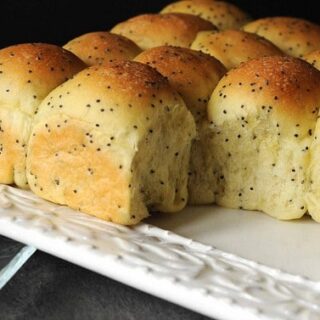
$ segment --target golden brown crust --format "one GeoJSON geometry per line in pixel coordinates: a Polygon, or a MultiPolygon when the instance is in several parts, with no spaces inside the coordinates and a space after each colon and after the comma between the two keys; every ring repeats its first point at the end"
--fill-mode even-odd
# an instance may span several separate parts
{"type": "Polygon", "coordinates": [[[176,13],[178,14],[145,14],[134,17],[126,21],[120,23],[113,28],[110,32],[122,35],[130,39],[139,45],[143,50],[162,45],[171,45],[183,47],[189,47],[199,31],[206,30],[216,30],[215,26],[208,21],[204,20],[199,17],[193,15],[176,13]]]}
{"type": "Polygon", "coordinates": [[[141,49],[131,40],[123,36],[114,34],[107,32],[93,32],[84,34],[71,40],[63,47],[76,55],[89,66],[96,65],[100,65],[106,62],[111,62],[115,60],[131,60],[142,51],[141,49]]]}
{"type": "Polygon", "coordinates": [[[177,12],[191,14],[196,15],[204,19],[209,21],[219,28],[219,30],[223,30],[232,28],[236,29],[241,27],[244,24],[249,21],[249,16],[244,12],[233,4],[222,1],[208,0],[188,0],[184,1],[180,1],[170,4],[163,9],[160,13],[168,13],[177,12]]]}
{"type": "Polygon", "coordinates": [[[317,69],[320,70],[320,50],[316,50],[311,52],[310,53],[303,56],[302,59],[303,59],[309,63],[317,69]]]}
{"type": "Polygon", "coordinates": [[[200,50],[203,52],[211,55],[223,63],[226,68],[229,69],[234,68],[243,62],[260,57],[278,55],[284,55],[284,53],[269,41],[257,35],[238,30],[224,30],[226,31],[216,32],[207,31],[199,32],[191,47],[193,50],[200,50]]]}
{"type": "Polygon", "coordinates": [[[273,43],[286,53],[295,57],[301,57],[306,54],[317,49],[320,49],[320,26],[303,19],[288,17],[273,17],[269,18],[263,18],[249,23],[242,28],[248,32],[255,33],[267,39],[273,43]]]}
{"type": "MultiPolygon", "coordinates": [[[[221,120],[225,118],[238,115],[244,112],[255,112],[256,108],[270,109],[276,116],[282,119],[284,123],[292,127],[292,123],[299,122],[303,122],[314,121],[318,111],[320,94],[319,90],[320,82],[320,72],[307,63],[299,59],[288,57],[273,56],[252,60],[242,64],[237,68],[230,71],[219,83],[215,90],[211,99],[215,100],[215,104],[225,108],[228,104],[234,108],[232,113],[228,112],[221,112],[221,120]]],[[[212,113],[217,111],[209,107],[209,119],[212,113]]]]}
{"type": "Polygon", "coordinates": [[[34,110],[28,103],[32,99],[38,103],[54,88],[84,68],[85,64],[80,59],[70,52],[55,45],[39,43],[28,43],[11,46],[0,50],[0,80],[1,100],[3,104],[20,105],[21,109],[25,112],[32,115],[34,110]]]}
{"type": "Polygon", "coordinates": [[[180,93],[195,118],[201,118],[207,114],[206,109],[208,101],[213,90],[222,76],[226,71],[220,62],[206,54],[186,48],[175,47],[171,46],[163,46],[150,49],[137,56],[135,60],[149,65],[157,70],[168,79],[170,83],[176,91],[180,93]]]}
{"type": "Polygon", "coordinates": [[[132,116],[132,114],[141,114],[141,111],[148,113],[152,113],[157,107],[164,108],[163,99],[170,97],[171,103],[174,96],[174,101],[182,101],[177,93],[173,91],[167,79],[154,69],[138,62],[122,60],[111,63],[106,63],[101,66],[93,66],[86,69],[76,75],[72,80],[61,86],[48,95],[46,99],[47,103],[42,103],[41,110],[41,115],[36,118],[46,117],[46,113],[49,115],[57,110],[67,113],[84,115],[85,113],[88,120],[98,118],[102,122],[110,116],[105,111],[110,110],[116,118],[116,114],[120,118],[125,115],[132,116]],[[79,101],[79,105],[69,101],[71,95],[76,95],[79,101]],[[60,99],[56,99],[56,104],[50,101],[57,95],[56,90],[59,90],[60,99]],[[110,105],[102,114],[100,108],[101,104],[110,105]],[[63,101],[66,101],[69,106],[65,111],[63,101]],[[84,92],[83,87],[89,88],[84,92]]]}
{"type": "Polygon", "coordinates": [[[0,183],[5,183],[10,184],[14,183],[20,187],[27,188],[27,183],[25,173],[25,161],[26,153],[33,116],[37,112],[37,108],[40,103],[50,91],[63,82],[85,67],[85,64],[72,53],[57,46],[46,44],[36,43],[34,44],[23,44],[11,46],[0,50],[0,183]]]}

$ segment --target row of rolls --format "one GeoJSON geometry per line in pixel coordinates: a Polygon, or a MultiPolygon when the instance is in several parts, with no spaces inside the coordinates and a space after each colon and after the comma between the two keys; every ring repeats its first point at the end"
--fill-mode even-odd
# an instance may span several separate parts
{"type": "Polygon", "coordinates": [[[209,205],[215,203],[223,207],[262,211],[276,218],[285,220],[298,219],[308,213],[315,221],[320,221],[320,124],[319,120],[320,97],[320,32],[320,26],[305,20],[291,17],[275,17],[252,20],[247,13],[230,3],[214,0],[184,0],[170,4],[159,13],[143,14],[119,23],[109,31],[91,32],[73,39],[62,47],[41,43],[29,43],[14,45],[0,50],[0,183],[31,190],[44,199],[117,223],[128,225],[136,224],[153,212],[179,212],[187,205],[209,205]]]}

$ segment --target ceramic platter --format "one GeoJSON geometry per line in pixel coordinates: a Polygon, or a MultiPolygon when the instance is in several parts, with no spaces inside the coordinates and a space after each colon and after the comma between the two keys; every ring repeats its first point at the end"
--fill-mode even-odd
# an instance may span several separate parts
{"type": "Polygon", "coordinates": [[[135,227],[129,228],[102,221],[70,209],[43,201],[30,192],[0,185],[0,234],[24,243],[76,264],[182,306],[216,319],[233,320],[320,319],[320,225],[307,218],[297,222],[280,222],[260,213],[224,209],[212,206],[202,207],[190,207],[177,214],[165,215],[157,215],[135,227]]]}

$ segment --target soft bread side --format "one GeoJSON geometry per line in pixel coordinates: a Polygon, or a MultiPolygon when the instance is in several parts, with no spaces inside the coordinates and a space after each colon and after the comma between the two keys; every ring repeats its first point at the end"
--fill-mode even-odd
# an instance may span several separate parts
{"type": "Polygon", "coordinates": [[[147,50],[136,57],[136,60],[147,64],[156,69],[169,80],[170,84],[179,92],[186,103],[186,105],[193,115],[197,125],[197,138],[193,143],[191,151],[188,191],[189,191],[189,203],[194,204],[208,204],[214,202],[214,189],[213,184],[215,183],[213,173],[211,169],[211,164],[214,151],[207,147],[211,144],[212,136],[207,117],[207,105],[211,94],[218,82],[224,74],[226,70],[220,62],[208,55],[189,49],[176,47],[164,46],[147,50]]]}
{"type": "Polygon", "coordinates": [[[7,184],[15,184],[19,187],[24,188],[28,188],[25,170],[25,160],[33,116],[38,112],[38,106],[50,91],[84,68],[85,64],[73,54],[57,46],[39,43],[33,43],[31,44],[21,44],[8,47],[0,50],[0,183],[7,184]]]}
{"type": "Polygon", "coordinates": [[[213,167],[217,181],[216,200],[219,205],[232,208],[241,208],[251,210],[260,210],[279,219],[294,219],[302,217],[308,210],[310,201],[306,201],[306,196],[310,191],[311,186],[310,175],[310,157],[312,153],[315,130],[318,125],[318,115],[320,103],[320,72],[307,63],[299,59],[275,56],[252,60],[229,72],[218,84],[209,102],[209,118],[215,136],[213,146],[216,158],[213,167]]]}
{"type": "Polygon", "coordinates": [[[195,124],[181,97],[171,88],[167,80],[149,66],[136,62],[123,61],[102,66],[88,68],[53,91],[42,103],[36,118],[28,151],[27,163],[28,179],[31,189],[38,195],[48,200],[74,208],[106,220],[129,225],[137,223],[148,215],[148,210],[171,212],[180,211],[187,204],[187,180],[191,141],[195,135],[195,124]]]}

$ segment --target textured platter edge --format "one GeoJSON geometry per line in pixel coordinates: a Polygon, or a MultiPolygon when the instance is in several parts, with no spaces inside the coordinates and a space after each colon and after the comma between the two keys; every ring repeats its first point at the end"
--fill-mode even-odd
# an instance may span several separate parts
{"type": "Polygon", "coordinates": [[[249,320],[268,319],[320,319],[320,307],[318,302],[320,297],[320,284],[297,275],[292,275],[216,249],[177,235],[173,233],[144,223],[132,228],[125,227],[102,221],[67,208],[49,203],[37,197],[30,192],[7,186],[0,185],[0,234],[36,247],[41,250],[141,290],[211,317],[228,320],[243,319],[249,320]]]}

